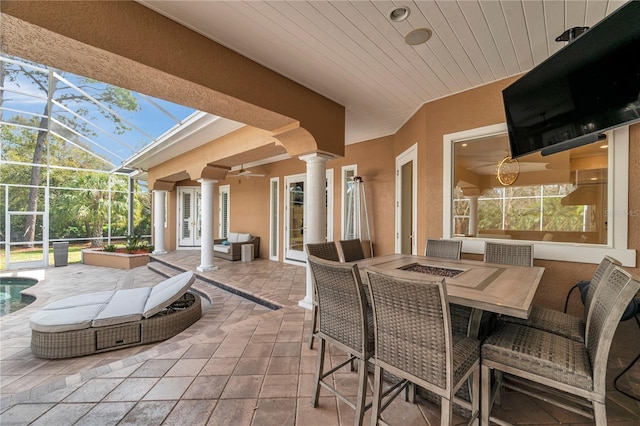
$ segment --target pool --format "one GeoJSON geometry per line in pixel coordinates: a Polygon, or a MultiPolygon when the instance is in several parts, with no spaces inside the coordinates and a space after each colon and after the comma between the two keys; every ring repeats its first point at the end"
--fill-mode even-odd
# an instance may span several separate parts
{"type": "Polygon", "coordinates": [[[21,291],[36,284],[38,280],[34,278],[20,277],[0,277],[0,317],[16,311],[26,306],[35,300],[33,297],[22,295],[21,291]]]}

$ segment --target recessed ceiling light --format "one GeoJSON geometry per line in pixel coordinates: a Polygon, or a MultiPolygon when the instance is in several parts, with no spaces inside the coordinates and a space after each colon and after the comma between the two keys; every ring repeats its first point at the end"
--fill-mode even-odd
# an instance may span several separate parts
{"type": "Polygon", "coordinates": [[[606,143],[602,145],[599,147],[602,149],[608,148],[608,146],[606,143]]]}
{"type": "Polygon", "coordinates": [[[410,16],[410,11],[409,7],[405,6],[400,6],[400,7],[393,8],[389,14],[389,19],[394,22],[399,22],[403,21],[408,18],[409,14],[410,16]]]}
{"type": "Polygon", "coordinates": [[[417,28],[407,33],[404,37],[405,42],[409,45],[418,45],[424,43],[430,39],[432,35],[432,31],[427,28],[417,28]]]}
{"type": "Polygon", "coordinates": [[[590,179],[591,181],[595,181],[599,178],[595,177],[591,177],[590,179]]]}

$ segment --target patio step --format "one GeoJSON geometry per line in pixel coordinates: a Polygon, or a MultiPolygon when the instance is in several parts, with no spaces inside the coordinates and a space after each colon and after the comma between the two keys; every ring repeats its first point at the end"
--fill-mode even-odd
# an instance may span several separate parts
{"type": "MultiPolygon", "coordinates": [[[[262,295],[253,294],[235,286],[226,284],[208,277],[201,275],[196,272],[196,278],[204,283],[211,285],[223,290],[241,297],[248,300],[266,307],[272,310],[277,310],[285,306],[279,302],[262,295]]],[[[178,274],[187,270],[180,267],[158,259],[151,257],[151,261],[147,265],[148,268],[161,275],[167,278],[178,274]]]]}

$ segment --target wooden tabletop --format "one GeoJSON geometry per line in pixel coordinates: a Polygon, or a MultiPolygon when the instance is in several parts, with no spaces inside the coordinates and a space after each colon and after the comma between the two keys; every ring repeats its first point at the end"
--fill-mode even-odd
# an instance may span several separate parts
{"type": "MultiPolygon", "coordinates": [[[[363,275],[363,279],[366,280],[365,268],[372,266],[383,269],[403,270],[414,265],[419,265],[437,268],[445,268],[441,272],[458,275],[451,277],[444,277],[447,286],[447,293],[450,302],[469,307],[522,318],[527,318],[530,312],[533,298],[544,271],[543,267],[529,267],[494,264],[465,259],[457,260],[399,254],[387,255],[364,259],[356,262],[363,275]]],[[[407,272],[415,276],[424,276],[425,280],[442,279],[443,277],[422,272],[407,272]]]]}

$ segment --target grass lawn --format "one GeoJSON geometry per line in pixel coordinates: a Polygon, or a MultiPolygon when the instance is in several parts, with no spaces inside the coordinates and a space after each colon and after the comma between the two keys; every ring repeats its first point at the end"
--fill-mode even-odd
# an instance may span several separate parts
{"type": "MultiPolygon", "coordinates": [[[[12,263],[30,261],[36,261],[42,258],[42,248],[35,248],[33,249],[27,249],[13,250],[11,253],[11,259],[12,263]]],[[[86,244],[71,245],[70,243],[69,248],[68,263],[81,263],[81,250],[89,246],[86,244]]],[[[6,270],[6,262],[5,260],[6,254],[4,250],[0,252],[0,270],[6,270]]],[[[53,248],[50,248],[49,253],[49,265],[54,266],[54,257],[53,248]]]]}

